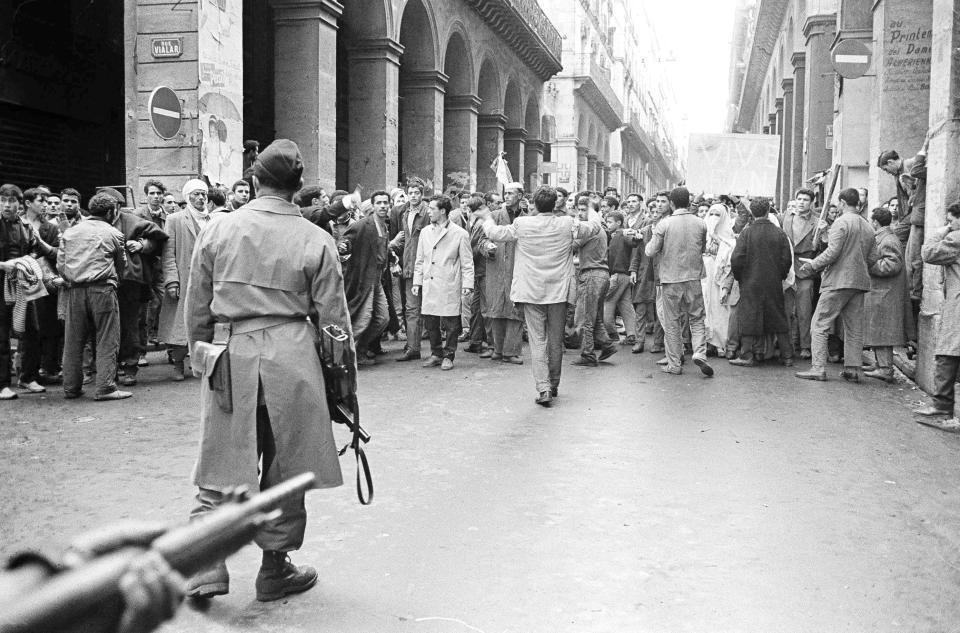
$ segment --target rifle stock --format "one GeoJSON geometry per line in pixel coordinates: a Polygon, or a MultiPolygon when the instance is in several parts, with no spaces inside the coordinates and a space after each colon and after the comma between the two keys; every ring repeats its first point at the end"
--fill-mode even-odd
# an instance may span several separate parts
{"type": "Polygon", "coordinates": [[[185,576],[189,576],[231,555],[250,542],[265,523],[277,516],[277,506],[288,497],[305,491],[312,487],[316,476],[312,473],[304,473],[266,490],[245,501],[226,503],[187,524],[173,528],[155,539],[148,548],[126,547],[94,559],[89,562],[56,575],[30,594],[18,598],[12,603],[0,606],[0,633],[46,633],[67,626],[76,627],[78,620],[106,601],[119,599],[119,580],[135,559],[149,550],[160,554],[172,568],[185,576]]]}

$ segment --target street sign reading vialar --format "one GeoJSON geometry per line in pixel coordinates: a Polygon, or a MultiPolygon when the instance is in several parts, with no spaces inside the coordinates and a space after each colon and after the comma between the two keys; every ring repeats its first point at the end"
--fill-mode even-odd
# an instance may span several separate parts
{"type": "Polygon", "coordinates": [[[847,79],[854,79],[862,77],[867,71],[871,63],[872,55],[871,50],[863,41],[852,39],[839,41],[834,48],[832,54],[833,67],[838,74],[847,79]]]}
{"type": "Polygon", "coordinates": [[[180,100],[172,89],[164,86],[159,86],[153,90],[148,101],[148,111],[152,125],[158,136],[165,140],[171,140],[179,134],[182,117],[182,108],[180,100]]]}

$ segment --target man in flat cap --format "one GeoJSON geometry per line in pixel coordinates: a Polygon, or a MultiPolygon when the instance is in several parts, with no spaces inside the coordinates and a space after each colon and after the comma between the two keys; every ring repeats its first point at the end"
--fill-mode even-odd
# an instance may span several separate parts
{"type": "Polygon", "coordinates": [[[173,380],[179,382],[185,379],[184,363],[187,353],[187,334],[184,322],[184,303],[181,299],[181,292],[185,293],[190,270],[191,259],[197,237],[202,229],[210,220],[210,214],[207,208],[208,186],[203,180],[191,179],[182,188],[183,199],[187,201],[186,208],[169,216],[166,221],[166,232],[169,238],[164,247],[162,256],[163,294],[159,326],[159,337],[167,346],[169,356],[173,364],[173,380]]]}
{"type": "MultiPolygon", "coordinates": [[[[190,279],[186,295],[185,315],[193,369],[201,372],[201,444],[193,478],[199,489],[195,514],[205,513],[222,501],[224,491],[241,485],[264,489],[303,472],[315,472],[317,488],[341,486],[342,477],[326,402],[322,367],[314,350],[318,328],[334,324],[350,334],[349,348],[353,350],[351,325],[336,244],[330,234],[302,217],[292,198],[302,186],[302,159],[295,142],[281,138],[267,147],[253,164],[253,178],[258,197],[243,207],[212,222],[199,234],[190,266],[190,279]],[[222,348],[209,343],[226,342],[225,352],[211,351],[222,348]]],[[[269,523],[254,539],[264,552],[256,583],[256,599],[269,602],[311,588],[318,576],[312,567],[294,565],[287,555],[302,545],[307,518],[302,495],[283,504],[281,517],[269,523]]],[[[207,598],[229,592],[229,577],[224,562],[190,579],[188,597],[207,598]]]]}

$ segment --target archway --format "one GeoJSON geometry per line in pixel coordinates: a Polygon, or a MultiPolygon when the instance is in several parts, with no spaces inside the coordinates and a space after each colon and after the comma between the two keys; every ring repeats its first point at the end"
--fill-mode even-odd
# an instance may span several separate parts
{"type": "Polygon", "coordinates": [[[525,146],[527,133],[523,126],[524,121],[520,90],[515,79],[511,79],[507,85],[504,101],[504,114],[507,120],[504,138],[504,149],[509,167],[514,180],[524,182],[525,172],[524,162],[525,156],[525,146]]]}
{"type": "Polygon", "coordinates": [[[458,30],[451,34],[446,47],[443,71],[449,79],[444,100],[443,167],[443,189],[452,193],[464,190],[472,191],[476,188],[477,157],[475,149],[477,142],[477,118],[480,102],[475,93],[473,63],[464,34],[458,30]]]}
{"type": "Polygon", "coordinates": [[[399,40],[403,50],[400,60],[399,81],[399,141],[398,156],[401,183],[415,177],[423,181],[429,190],[441,189],[443,177],[442,151],[443,135],[444,96],[447,78],[445,74],[437,69],[433,20],[423,0],[409,0],[402,15],[399,40]]]}
{"type": "Polygon", "coordinates": [[[500,76],[497,66],[488,57],[481,65],[478,83],[478,90],[480,114],[478,118],[477,147],[477,187],[482,192],[499,191],[500,187],[495,173],[490,167],[494,160],[503,150],[503,140],[506,123],[502,98],[500,76]]]}
{"type": "Polygon", "coordinates": [[[544,145],[541,130],[541,123],[539,102],[536,95],[532,94],[528,99],[524,120],[524,127],[527,133],[527,138],[525,148],[524,171],[524,181],[528,187],[532,188],[542,183],[541,172],[544,150],[544,145]]]}

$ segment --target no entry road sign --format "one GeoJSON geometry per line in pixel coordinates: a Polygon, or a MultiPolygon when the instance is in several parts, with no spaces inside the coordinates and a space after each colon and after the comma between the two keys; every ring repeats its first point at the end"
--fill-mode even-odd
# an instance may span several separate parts
{"type": "Polygon", "coordinates": [[[839,42],[834,48],[832,54],[833,67],[842,77],[850,79],[860,78],[865,74],[871,64],[872,54],[870,49],[862,40],[848,39],[839,42]]]}
{"type": "Polygon", "coordinates": [[[148,111],[153,128],[158,135],[165,140],[173,139],[180,131],[182,116],[182,107],[179,99],[173,90],[164,86],[159,86],[153,90],[148,101],[148,111]]]}

